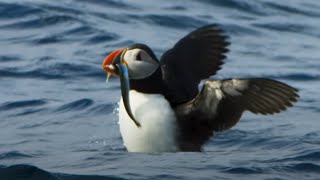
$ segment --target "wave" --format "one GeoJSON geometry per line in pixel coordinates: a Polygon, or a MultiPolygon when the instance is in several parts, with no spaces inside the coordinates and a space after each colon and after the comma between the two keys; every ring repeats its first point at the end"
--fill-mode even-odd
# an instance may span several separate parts
{"type": "Polygon", "coordinates": [[[46,171],[37,167],[36,166],[19,164],[20,165],[14,165],[6,167],[7,166],[0,166],[0,176],[2,180],[20,180],[24,179],[33,180],[83,180],[126,180],[123,178],[111,176],[88,175],[76,175],[70,174],[54,173],[46,171]]]}
{"type": "Polygon", "coordinates": [[[292,173],[292,172],[317,173],[317,175],[320,171],[320,165],[319,165],[315,163],[292,163],[294,164],[285,165],[281,165],[265,167],[232,167],[224,168],[221,172],[229,174],[240,174],[244,175],[257,174],[273,174],[287,172],[292,173]]]}
{"type": "Polygon", "coordinates": [[[1,153],[0,156],[0,160],[16,159],[23,158],[29,158],[33,157],[33,156],[26,154],[16,151],[9,151],[11,152],[1,153]]]}
{"type": "Polygon", "coordinates": [[[240,11],[238,12],[242,12],[260,16],[271,16],[275,14],[286,14],[299,15],[316,18],[316,17],[320,17],[320,13],[317,11],[316,7],[320,7],[319,6],[307,4],[308,3],[302,3],[297,6],[297,3],[287,4],[289,3],[283,4],[280,2],[267,2],[259,1],[261,2],[252,1],[248,1],[226,0],[218,0],[214,1],[208,0],[202,0],[199,2],[202,2],[216,7],[223,8],[234,9],[240,11]]]}
{"type": "Polygon", "coordinates": [[[260,32],[250,27],[242,26],[239,25],[235,23],[231,24],[223,24],[222,26],[225,31],[229,33],[226,34],[229,34],[241,36],[245,35],[252,36],[260,36],[261,34],[260,32]]]}
{"type": "Polygon", "coordinates": [[[319,165],[315,163],[299,163],[295,164],[292,164],[281,168],[284,168],[282,169],[288,172],[305,172],[305,173],[307,172],[320,173],[320,165],[319,165]]]}
{"type": "Polygon", "coordinates": [[[134,15],[135,16],[130,15],[131,18],[135,18],[144,21],[149,24],[153,24],[158,25],[163,27],[174,28],[178,29],[193,28],[198,27],[202,25],[208,24],[206,21],[195,18],[189,16],[175,15],[161,15],[151,14],[149,15],[138,16],[134,15]]]}
{"type": "Polygon", "coordinates": [[[291,73],[289,74],[285,74],[281,75],[283,74],[277,75],[265,75],[264,77],[270,78],[281,79],[291,80],[300,81],[311,81],[320,80],[320,75],[316,75],[305,73],[291,73]]]}
{"type": "Polygon", "coordinates": [[[296,14],[312,17],[320,17],[320,13],[319,12],[310,10],[310,8],[309,7],[307,11],[303,6],[295,7],[293,7],[287,4],[286,5],[280,4],[278,4],[274,2],[265,2],[264,5],[274,10],[285,12],[291,14],[293,14],[298,15],[296,14]]]}
{"type": "Polygon", "coordinates": [[[0,104],[0,112],[5,112],[11,114],[11,116],[23,116],[42,112],[47,113],[63,113],[86,110],[85,113],[88,113],[96,115],[101,114],[111,114],[117,106],[117,103],[114,104],[110,103],[105,104],[97,103],[94,100],[86,98],[82,98],[84,99],[79,99],[74,101],[62,104],[63,105],[53,107],[47,106],[51,101],[51,100],[40,99],[38,100],[29,100],[11,101],[0,104]]]}
{"type": "Polygon", "coordinates": [[[0,2],[0,19],[12,19],[24,17],[31,15],[34,15],[44,13],[44,12],[41,8],[37,8],[32,6],[25,5],[13,3],[6,3],[0,2]]]}
{"type": "Polygon", "coordinates": [[[77,2],[85,3],[90,4],[101,6],[112,8],[130,9],[136,9],[138,8],[134,6],[123,2],[122,1],[108,0],[101,1],[99,0],[78,0],[77,2]]]}
{"type": "Polygon", "coordinates": [[[55,112],[61,112],[74,111],[83,110],[91,106],[94,102],[93,100],[89,99],[84,98],[86,99],[81,99],[74,101],[70,103],[65,104],[57,108],[55,112]]]}
{"type": "Polygon", "coordinates": [[[51,12],[63,13],[66,14],[78,16],[78,15],[82,15],[83,13],[84,12],[77,9],[74,7],[70,6],[66,6],[47,4],[38,4],[37,6],[42,9],[44,9],[51,12]]]}
{"type": "Polygon", "coordinates": [[[113,112],[117,105],[118,104],[99,104],[89,109],[88,112],[98,115],[96,114],[108,114],[113,112]]]}
{"type": "Polygon", "coordinates": [[[318,150],[306,150],[308,151],[304,151],[293,154],[283,158],[274,159],[267,162],[318,162],[320,159],[320,151],[318,150]]]}
{"type": "Polygon", "coordinates": [[[0,58],[0,63],[8,62],[19,61],[21,60],[21,58],[15,55],[1,55],[0,58]]]}
{"type": "Polygon", "coordinates": [[[46,104],[47,102],[47,101],[43,99],[38,99],[40,100],[25,100],[12,102],[8,102],[1,104],[0,105],[0,111],[4,111],[20,108],[28,107],[41,106],[46,104]]]}
{"type": "Polygon", "coordinates": [[[234,167],[232,168],[227,168],[221,171],[225,173],[236,174],[261,174],[265,172],[260,168],[256,168],[242,167],[234,167]]]}
{"type": "Polygon", "coordinates": [[[77,21],[78,20],[74,18],[66,15],[51,15],[43,17],[42,16],[30,19],[31,20],[25,20],[17,22],[11,23],[12,24],[2,25],[0,28],[3,29],[21,29],[34,28],[42,28],[50,26],[54,26],[59,24],[77,21]]]}
{"type": "Polygon", "coordinates": [[[266,23],[253,23],[252,25],[255,27],[261,28],[278,32],[288,32],[300,34],[303,34],[315,37],[320,37],[320,35],[316,28],[310,25],[296,23],[284,22],[270,22],[266,23]]]}
{"type": "Polygon", "coordinates": [[[80,26],[76,26],[76,27],[71,29],[64,32],[53,34],[46,35],[34,37],[29,37],[25,42],[29,44],[38,45],[65,43],[71,43],[77,41],[80,43],[87,45],[95,45],[101,43],[110,42],[115,41],[119,39],[118,35],[114,33],[104,32],[94,29],[90,27],[80,26]]]}
{"type": "Polygon", "coordinates": [[[19,78],[30,78],[53,79],[65,79],[81,77],[94,77],[100,80],[105,77],[104,72],[96,65],[92,65],[81,63],[81,64],[61,62],[60,63],[52,62],[41,62],[42,60],[40,58],[35,64],[37,65],[29,66],[24,68],[16,67],[4,68],[0,69],[0,78],[6,77],[19,78]]]}
{"type": "Polygon", "coordinates": [[[217,0],[213,1],[209,0],[201,0],[201,2],[207,3],[207,4],[220,7],[235,9],[242,11],[246,13],[250,13],[256,15],[267,15],[263,7],[260,3],[253,1],[246,1],[228,0],[217,0]]]}

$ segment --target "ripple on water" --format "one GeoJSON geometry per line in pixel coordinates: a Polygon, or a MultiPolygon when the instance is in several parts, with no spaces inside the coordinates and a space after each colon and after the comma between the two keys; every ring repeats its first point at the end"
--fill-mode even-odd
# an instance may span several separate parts
{"type": "Polygon", "coordinates": [[[78,179],[78,180],[82,179],[107,180],[124,180],[123,178],[119,178],[114,176],[108,176],[88,175],[75,175],[69,174],[53,173],[46,171],[43,170],[35,166],[30,165],[18,164],[19,165],[7,166],[9,167],[4,166],[0,166],[0,175],[3,177],[7,177],[7,179],[14,180],[28,179],[37,180],[62,180],[60,179],[67,180],[74,180],[78,179]]]}
{"type": "Polygon", "coordinates": [[[120,37],[115,34],[108,33],[104,32],[105,33],[102,33],[95,35],[87,40],[86,43],[87,44],[95,44],[108,42],[113,41],[119,39],[119,38],[120,37]]]}
{"type": "Polygon", "coordinates": [[[75,7],[73,7],[69,6],[71,7],[64,6],[66,7],[61,6],[51,5],[45,4],[41,4],[40,6],[39,4],[39,9],[40,7],[49,11],[53,11],[55,12],[67,14],[80,15],[84,14],[84,12],[79,10],[75,9],[75,7]]]}
{"type": "Polygon", "coordinates": [[[117,105],[113,104],[101,104],[97,105],[91,108],[87,111],[93,114],[108,114],[113,112],[117,105]]]}
{"type": "Polygon", "coordinates": [[[28,107],[41,106],[47,103],[47,101],[42,99],[38,99],[40,100],[24,100],[20,101],[8,102],[1,104],[0,105],[0,111],[12,110],[14,109],[28,107]]]}
{"type": "Polygon", "coordinates": [[[33,156],[22,153],[18,151],[11,151],[9,152],[1,153],[0,156],[0,160],[14,159],[25,158],[29,158],[33,157],[33,156]]]}
{"type": "Polygon", "coordinates": [[[92,27],[85,25],[79,25],[81,26],[72,27],[74,28],[64,31],[63,34],[66,35],[79,36],[83,37],[84,35],[88,35],[96,33],[98,30],[92,27]]]}
{"type": "Polygon", "coordinates": [[[14,55],[0,55],[0,63],[7,62],[19,61],[22,59],[18,56],[14,55]]]}
{"type": "Polygon", "coordinates": [[[289,14],[297,14],[312,17],[320,17],[320,13],[308,10],[306,10],[302,9],[304,7],[300,7],[301,9],[299,9],[295,7],[290,6],[290,4],[282,5],[283,4],[278,4],[275,2],[266,2],[265,5],[275,10],[276,10],[288,13],[289,14]]]}
{"type": "Polygon", "coordinates": [[[320,165],[319,165],[315,163],[298,163],[296,164],[292,164],[285,167],[284,169],[289,172],[295,172],[299,171],[303,172],[307,172],[320,173],[320,165]]]}
{"type": "Polygon", "coordinates": [[[64,78],[64,76],[60,74],[44,72],[39,69],[28,71],[20,72],[17,70],[16,69],[18,68],[8,68],[4,70],[0,70],[0,76],[3,77],[21,78],[35,78],[52,79],[60,79],[64,78]]]}
{"type": "Polygon", "coordinates": [[[46,16],[41,16],[33,18],[28,20],[24,20],[16,22],[10,24],[2,25],[0,28],[7,29],[23,30],[26,29],[30,28],[31,29],[38,28],[42,28],[50,26],[55,26],[59,24],[66,24],[75,22],[79,21],[77,19],[70,16],[64,15],[48,15],[46,16]]]}
{"type": "Polygon", "coordinates": [[[228,33],[226,34],[241,35],[258,36],[262,35],[261,34],[260,32],[252,28],[238,25],[236,24],[224,24],[222,25],[223,29],[228,33]]]}
{"type": "Polygon", "coordinates": [[[62,42],[65,43],[72,43],[75,41],[84,42],[84,44],[91,44],[95,45],[101,43],[109,42],[114,41],[119,39],[119,36],[113,33],[104,32],[100,32],[97,30],[92,29],[89,27],[76,27],[76,28],[69,31],[53,34],[44,35],[36,38],[34,38],[31,40],[29,40],[30,43],[38,45],[55,43],[57,44],[62,42]]]}
{"type": "Polygon", "coordinates": [[[231,168],[227,168],[221,171],[225,173],[238,174],[261,174],[265,172],[260,168],[248,167],[233,167],[231,168]]]}
{"type": "Polygon", "coordinates": [[[87,4],[92,4],[96,5],[101,6],[112,8],[129,9],[137,9],[137,7],[130,5],[121,1],[109,0],[103,0],[105,1],[97,0],[79,0],[76,2],[89,3],[87,4]]]}
{"type": "Polygon", "coordinates": [[[310,161],[311,162],[319,162],[320,160],[320,151],[308,151],[306,152],[301,152],[293,154],[288,157],[279,159],[272,160],[269,162],[298,162],[296,161],[306,162],[310,161]]]}
{"type": "Polygon", "coordinates": [[[89,107],[94,104],[94,101],[93,100],[84,98],[85,99],[80,99],[72,102],[70,103],[65,104],[61,106],[56,109],[56,112],[65,112],[74,111],[83,110],[89,107]]]}
{"type": "Polygon", "coordinates": [[[8,68],[4,68],[0,69],[0,77],[26,78],[47,79],[62,79],[74,77],[103,77],[105,76],[102,70],[93,65],[86,64],[80,63],[77,64],[73,63],[62,62],[58,62],[50,61],[53,59],[46,59],[40,58],[36,63],[36,65],[28,66],[30,69],[17,67],[8,68]]]}
{"type": "Polygon", "coordinates": [[[302,24],[286,22],[269,22],[267,23],[254,23],[252,24],[254,27],[263,28],[263,29],[275,31],[280,32],[288,32],[302,34],[308,35],[316,37],[319,37],[320,35],[318,31],[314,30],[315,28],[312,26],[306,24],[302,24]]]}
{"type": "Polygon", "coordinates": [[[34,15],[32,16],[46,12],[44,11],[40,8],[39,8],[32,6],[25,5],[13,3],[4,3],[0,2],[0,19],[14,19],[23,17],[23,18],[28,16],[30,15],[34,15]]]}
{"type": "Polygon", "coordinates": [[[180,15],[162,15],[151,14],[147,15],[143,15],[141,16],[135,15],[127,15],[130,16],[132,18],[138,19],[150,24],[157,25],[164,27],[173,28],[178,28],[182,29],[189,28],[193,28],[198,27],[202,25],[208,24],[205,20],[201,20],[193,17],[180,15]]]}
{"type": "Polygon", "coordinates": [[[209,0],[201,0],[201,2],[220,7],[223,7],[232,9],[236,9],[242,12],[248,13],[256,15],[268,15],[265,11],[265,10],[261,4],[262,3],[258,3],[255,1],[246,1],[228,0],[213,0],[215,1],[209,0]]]}
{"type": "Polygon", "coordinates": [[[289,74],[270,75],[265,75],[264,77],[272,78],[277,79],[282,79],[298,81],[311,81],[320,80],[320,75],[315,75],[308,73],[291,73],[289,74]]]}
{"type": "Polygon", "coordinates": [[[30,41],[33,44],[37,45],[44,44],[49,44],[58,43],[65,42],[65,44],[68,40],[62,35],[55,34],[51,35],[46,35],[43,37],[37,38],[30,41]]]}

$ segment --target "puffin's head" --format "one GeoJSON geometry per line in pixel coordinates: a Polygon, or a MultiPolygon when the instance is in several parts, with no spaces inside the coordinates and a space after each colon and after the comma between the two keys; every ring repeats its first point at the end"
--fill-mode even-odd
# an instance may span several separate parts
{"type": "Polygon", "coordinates": [[[123,48],[112,51],[104,60],[102,64],[102,68],[107,74],[107,82],[111,74],[115,76],[120,77],[121,85],[121,89],[123,101],[125,107],[128,114],[137,126],[140,127],[140,125],[135,119],[131,111],[129,100],[130,80],[131,79],[137,80],[146,78],[153,74],[157,70],[159,66],[159,62],[156,57],[152,51],[148,46],[141,44],[134,44],[126,48],[123,48]]]}
{"type": "Polygon", "coordinates": [[[141,44],[134,44],[126,48],[122,48],[112,51],[104,60],[101,67],[105,70],[108,75],[113,75],[121,77],[119,69],[119,65],[121,64],[125,65],[129,75],[129,79],[133,79],[137,80],[147,78],[155,72],[159,66],[159,62],[156,57],[152,51],[148,46],[141,44]]]}

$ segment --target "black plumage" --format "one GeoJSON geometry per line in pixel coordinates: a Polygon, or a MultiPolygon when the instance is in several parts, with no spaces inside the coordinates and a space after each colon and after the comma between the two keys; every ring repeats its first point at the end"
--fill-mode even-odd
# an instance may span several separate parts
{"type": "Polygon", "coordinates": [[[240,119],[244,111],[249,111],[256,114],[264,114],[262,115],[277,113],[291,106],[293,102],[296,102],[298,98],[297,89],[275,80],[263,78],[250,78],[246,79],[236,79],[214,80],[207,80],[198,96],[191,101],[177,106],[175,110],[180,130],[179,137],[180,149],[188,151],[200,151],[202,146],[213,134],[215,132],[226,130],[234,126],[240,119]]]}
{"type": "MultiPolygon", "coordinates": [[[[163,94],[170,103],[176,114],[178,127],[177,136],[177,140],[180,150],[185,151],[200,151],[203,144],[216,132],[222,131],[231,128],[240,120],[241,116],[244,111],[250,111],[257,114],[270,114],[277,113],[291,106],[298,98],[297,89],[275,80],[263,78],[233,79],[215,80],[207,80],[199,93],[198,88],[200,81],[214,75],[220,70],[225,58],[225,53],[228,52],[227,46],[229,45],[228,38],[220,28],[216,25],[207,25],[192,32],[180,40],[170,49],[163,54],[160,60],[160,66],[152,75],[144,79],[130,80],[131,88],[140,92],[147,93],[163,94]]],[[[157,60],[156,56],[148,46],[141,44],[136,44],[129,47],[130,49],[135,48],[139,48],[144,50],[150,54],[150,56],[157,60]]]]}
{"type": "Polygon", "coordinates": [[[227,47],[230,43],[226,41],[227,37],[217,25],[207,25],[196,30],[190,33],[175,44],[174,47],[165,52],[162,56],[160,61],[163,74],[163,79],[169,89],[167,97],[172,105],[176,105],[182,103],[192,100],[198,93],[198,85],[202,79],[204,79],[216,74],[217,71],[221,69],[221,66],[225,57],[224,53],[228,51],[227,47]]]}

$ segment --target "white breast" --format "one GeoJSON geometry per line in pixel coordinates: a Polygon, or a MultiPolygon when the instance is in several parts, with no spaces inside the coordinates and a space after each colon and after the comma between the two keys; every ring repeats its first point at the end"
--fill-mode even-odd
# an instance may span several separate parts
{"type": "Polygon", "coordinates": [[[177,151],[178,149],[176,145],[176,121],[175,114],[171,107],[169,103],[162,95],[158,94],[143,94],[133,90],[129,93],[131,109],[136,120],[140,122],[141,126],[140,128],[137,127],[127,114],[123,104],[122,99],[120,100],[119,113],[119,122],[120,130],[124,143],[124,144],[128,151],[133,152],[168,152],[177,151]]]}

